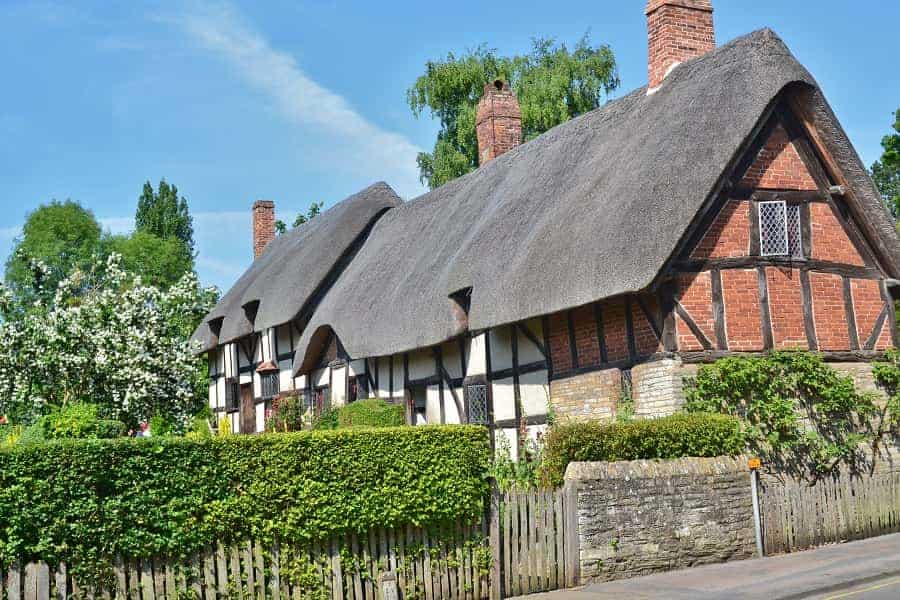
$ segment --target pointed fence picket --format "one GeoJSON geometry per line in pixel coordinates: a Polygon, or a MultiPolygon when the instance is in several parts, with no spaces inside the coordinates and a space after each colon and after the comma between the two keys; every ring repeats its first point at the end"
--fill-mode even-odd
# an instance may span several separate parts
{"type": "Polygon", "coordinates": [[[766,555],[802,550],[827,544],[865,538],[900,531],[900,472],[889,469],[878,469],[870,473],[856,473],[840,472],[823,477],[814,483],[784,475],[766,475],[761,478],[760,509],[764,547],[766,555]]]}
{"type": "Polygon", "coordinates": [[[331,600],[382,600],[380,577],[389,570],[397,576],[397,599],[454,598],[476,600],[489,598],[489,571],[482,562],[487,542],[480,522],[473,525],[456,525],[438,536],[411,526],[396,530],[376,530],[365,536],[350,535],[300,547],[281,545],[270,546],[251,541],[230,545],[220,544],[186,560],[147,559],[115,561],[108,587],[81,585],[64,563],[54,567],[42,562],[1,566],[0,600],[65,600],[69,598],[145,600],[298,600],[319,596],[323,591],[331,600]]]}

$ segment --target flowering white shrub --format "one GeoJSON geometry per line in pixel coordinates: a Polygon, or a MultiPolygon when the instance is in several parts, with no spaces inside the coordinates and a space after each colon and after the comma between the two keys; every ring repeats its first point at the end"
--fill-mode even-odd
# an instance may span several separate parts
{"type": "Polygon", "coordinates": [[[14,295],[0,285],[0,414],[7,414],[14,422],[27,423],[52,408],[80,401],[98,405],[102,417],[120,420],[132,425],[159,414],[182,424],[206,401],[197,394],[201,363],[194,355],[187,341],[193,328],[214,304],[217,293],[214,289],[202,289],[194,273],[186,275],[167,291],[142,284],[139,278],[122,271],[119,255],[112,254],[106,261],[98,261],[89,272],[75,271],[60,283],[51,301],[38,300],[26,307],[16,306],[14,295]]]}

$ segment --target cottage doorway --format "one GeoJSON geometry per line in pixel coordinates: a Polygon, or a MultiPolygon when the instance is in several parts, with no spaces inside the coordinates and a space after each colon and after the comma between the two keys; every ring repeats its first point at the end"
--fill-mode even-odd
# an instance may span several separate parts
{"type": "Polygon", "coordinates": [[[245,384],[241,386],[240,428],[240,432],[246,434],[255,433],[256,425],[256,418],[252,384],[245,384]]]}

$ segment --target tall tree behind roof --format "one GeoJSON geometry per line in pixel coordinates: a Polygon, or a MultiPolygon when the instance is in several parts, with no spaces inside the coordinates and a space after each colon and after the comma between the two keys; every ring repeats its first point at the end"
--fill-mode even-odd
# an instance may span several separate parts
{"type": "Polygon", "coordinates": [[[505,57],[483,45],[458,56],[450,52],[444,60],[426,62],[425,71],[407,91],[408,104],[417,118],[426,110],[441,123],[432,153],[419,153],[417,158],[421,181],[433,189],[478,167],[478,149],[475,126],[477,105],[482,96],[485,84],[496,79],[507,80],[516,93],[521,107],[524,139],[528,140],[571,118],[600,106],[606,96],[619,86],[619,76],[613,51],[606,45],[592,45],[587,34],[580,39],[572,50],[552,39],[534,39],[530,53],[522,56],[505,57]]]}
{"type": "Polygon", "coordinates": [[[888,208],[896,220],[900,217],[900,108],[895,113],[895,121],[893,125],[894,133],[885,136],[882,141],[883,153],[881,159],[875,162],[872,167],[872,175],[888,208]]]}
{"type": "Polygon", "coordinates": [[[175,185],[171,185],[162,179],[156,192],[148,180],[144,185],[143,190],[138,202],[135,220],[136,231],[141,231],[150,233],[162,239],[175,237],[182,242],[190,255],[194,256],[193,222],[186,199],[178,196],[178,190],[175,185]]]}

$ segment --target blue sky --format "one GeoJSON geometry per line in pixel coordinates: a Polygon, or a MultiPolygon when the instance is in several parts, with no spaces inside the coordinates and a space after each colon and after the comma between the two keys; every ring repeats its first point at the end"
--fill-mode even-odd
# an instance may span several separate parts
{"type": "MultiPolygon", "coordinates": [[[[274,199],[280,217],[289,220],[312,201],[325,200],[326,207],[374,181],[384,179],[408,199],[423,191],[417,180],[415,152],[432,145],[437,126],[427,118],[415,120],[405,103],[405,91],[427,60],[485,42],[505,53],[525,52],[534,36],[550,36],[572,44],[588,30],[594,42],[611,44],[618,59],[622,84],[615,97],[646,83],[646,36],[642,0],[603,2],[595,0],[493,2],[458,0],[454,3],[315,0],[152,2],[71,2],[0,0],[0,53],[4,82],[0,105],[0,253],[6,257],[28,212],[48,200],[71,198],[90,208],[110,231],[129,231],[142,182],[163,177],[179,186],[194,212],[201,280],[227,288],[251,261],[249,208],[255,198],[274,199]]],[[[849,3],[832,0],[714,0],[718,43],[766,25],[774,28],[817,78],[866,165],[876,159],[900,98],[894,46],[900,3],[866,0],[849,3]]]]}

